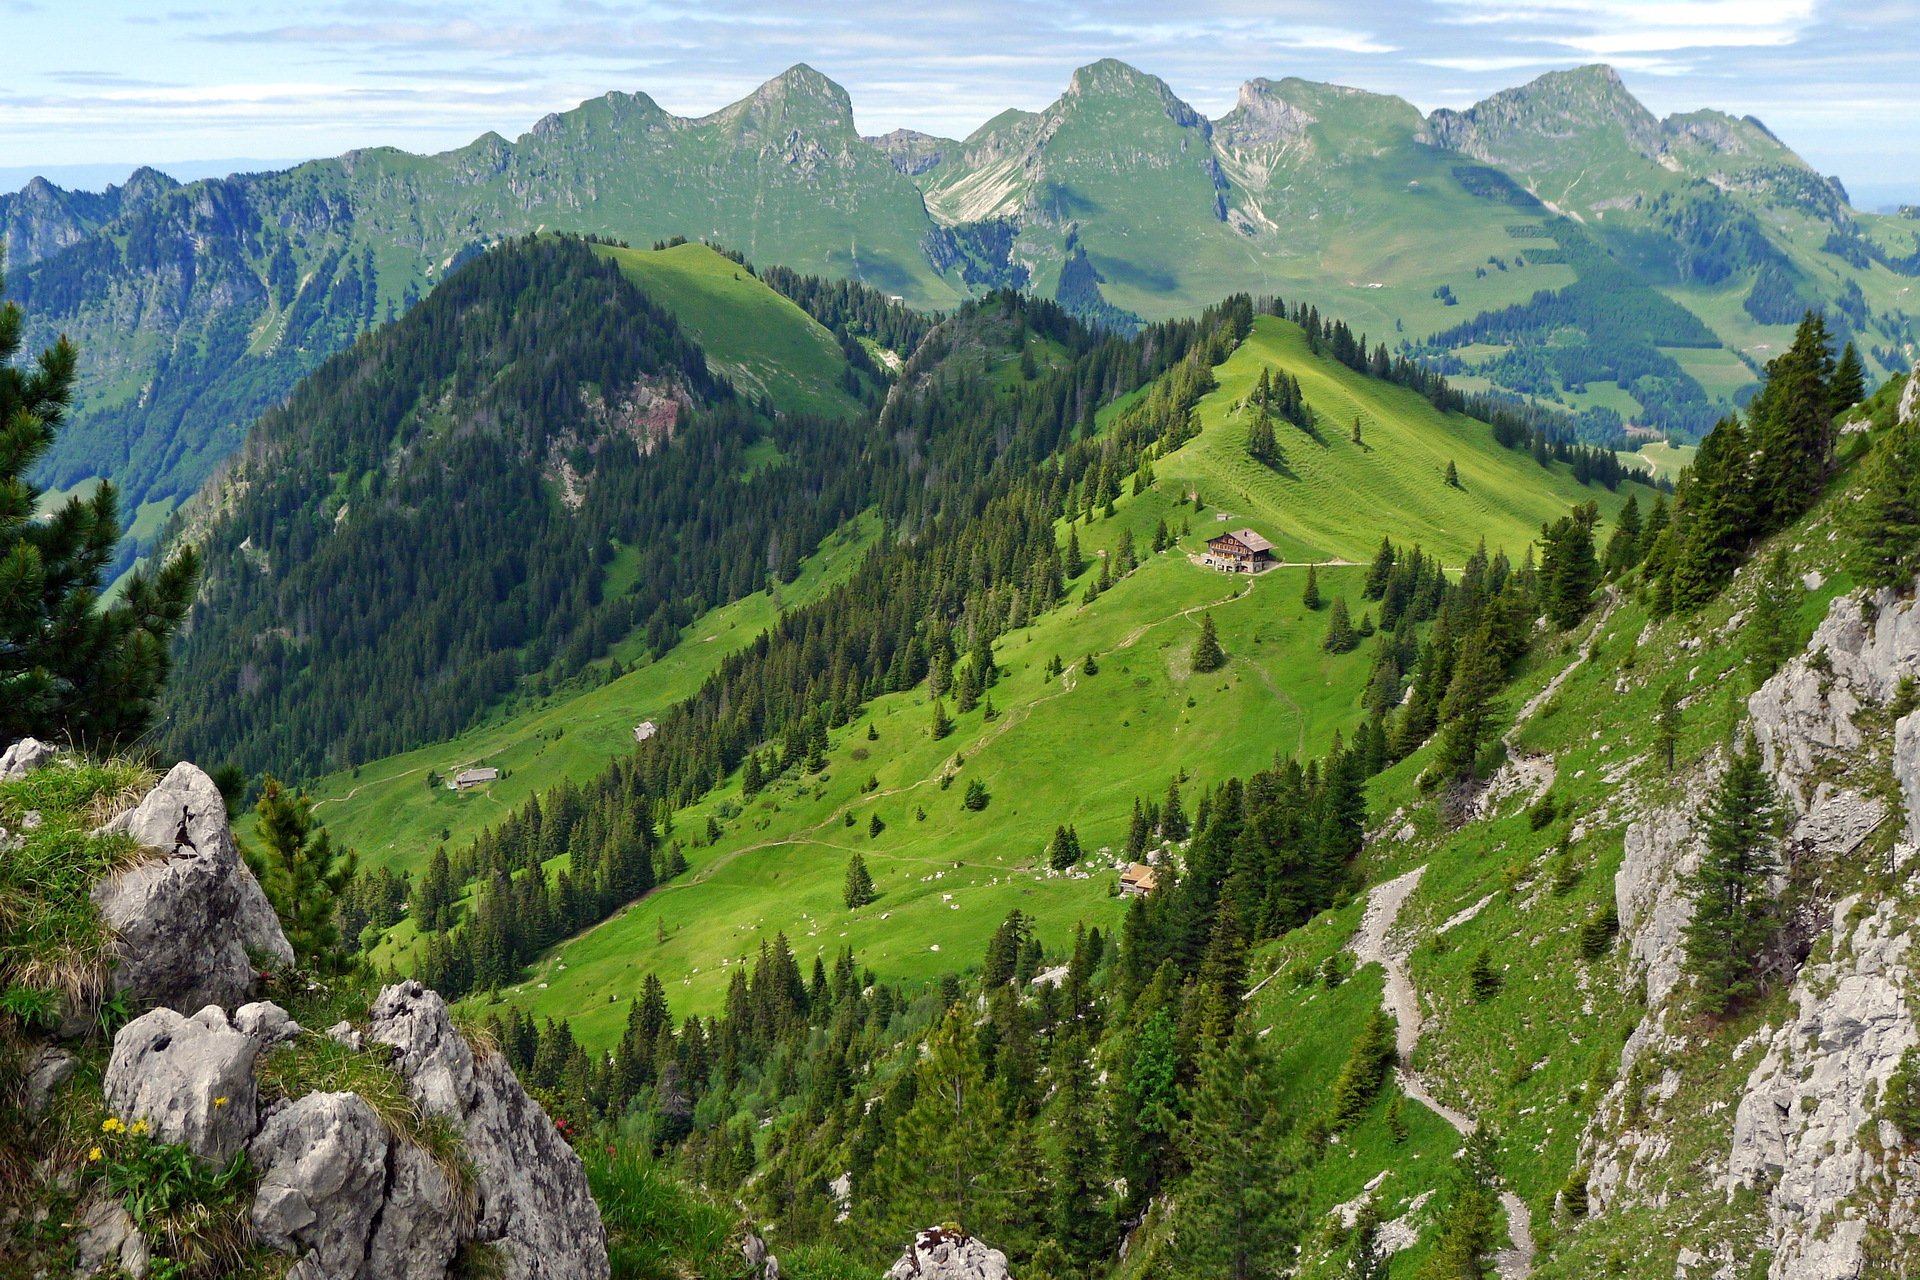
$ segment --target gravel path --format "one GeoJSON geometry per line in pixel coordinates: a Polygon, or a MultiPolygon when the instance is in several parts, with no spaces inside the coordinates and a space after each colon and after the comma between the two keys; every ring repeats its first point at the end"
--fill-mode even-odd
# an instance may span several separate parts
{"type": "MultiPolygon", "coordinates": [[[[1424,865],[1372,888],[1361,923],[1348,947],[1360,964],[1379,963],[1385,974],[1383,1004],[1397,1021],[1396,1046],[1400,1063],[1396,1075],[1401,1091],[1445,1120],[1462,1138],[1474,1133],[1477,1120],[1437,1100],[1411,1063],[1425,1023],[1417,994],[1406,969],[1410,942],[1394,930],[1404,902],[1419,884],[1426,870],[1424,865]]],[[[1498,1194],[1507,1218],[1511,1246],[1495,1254],[1495,1268],[1503,1280],[1527,1280],[1534,1255],[1530,1209],[1518,1195],[1504,1189],[1498,1194]]]]}

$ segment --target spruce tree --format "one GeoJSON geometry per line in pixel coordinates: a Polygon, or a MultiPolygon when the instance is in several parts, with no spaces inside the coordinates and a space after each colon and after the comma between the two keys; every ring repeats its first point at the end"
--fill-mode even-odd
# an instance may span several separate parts
{"type": "Polygon", "coordinates": [[[1450,459],[1446,468],[1444,481],[1447,486],[1456,489],[1462,488],[1455,462],[1450,459]]]}
{"type": "Polygon", "coordinates": [[[1713,598],[1738,568],[1756,526],[1754,484],[1751,476],[1748,437],[1737,421],[1724,419],[1703,441],[1679,491],[1684,521],[1671,563],[1672,610],[1689,614],[1713,598]]]}
{"type": "Polygon", "coordinates": [[[1210,611],[1202,614],[1199,635],[1193,647],[1191,658],[1192,668],[1197,674],[1216,671],[1225,665],[1226,656],[1219,643],[1214,623],[1210,611]]]}
{"type": "Polygon", "coordinates": [[[1849,564],[1864,586],[1910,591],[1920,570],[1920,415],[1880,432],[1861,471],[1861,497],[1847,508],[1846,523],[1854,539],[1849,564]]]}
{"type": "Polygon", "coordinates": [[[1655,720],[1655,753],[1662,761],[1666,772],[1671,774],[1674,768],[1681,724],[1681,691],[1679,681],[1670,681],[1663,689],[1655,720]]]}
{"type": "Polygon", "coordinates": [[[1310,611],[1316,611],[1321,607],[1322,601],[1318,586],[1316,566],[1309,563],[1302,598],[1303,606],[1310,611]]]}
{"type": "Polygon", "coordinates": [[[1643,550],[1642,536],[1643,524],[1636,495],[1629,495],[1619,514],[1614,532],[1607,543],[1604,567],[1608,573],[1616,575],[1626,572],[1638,564],[1643,550]]]}
{"type": "Polygon", "coordinates": [[[936,697],[934,704],[931,731],[932,735],[935,740],[943,739],[952,732],[953,725],[945,710],[943,703],[936,697]]]}
{"type": "Polygon", "coordinates": [[[1726,1013],[1759,992],[1758,964],[1779,927],[1769,883],[1780,867],[1777,852],[1778,805],[1757,746],[1750,743],[1733,757],[1721,778],[1705,820],[1707,846],[1697,870],[1686,882],[1694,900],[1694,912],[1684,931],[1686,969],[1695,979],[1698,1008],[1714,1016],[1726,1013]]]}
{"type": "Polygon", "coordinates": [[[1745,628],[1749,638],[1748,661],[1752,683],[1757,687],[1778,670],[1795,648],[1793,620],[1800,603],[1799,587],[1790,570],[1786,548],[1782,545],[1770,556],[1745,628]]]}
{"type": "Polygon", "coordinates": [[[1259,410],[1249,429],[1247,450],[1250,456],[1265,465],[1273,465],[1279,455],[1271,420],[1264,410],[1259,410]]]}
{"type": "Polygon", "coordinates": [[[102,482],[89,497],[73,497],[45,517],[37,514],[42,493],[26,476],[52,446],[69,407],[78,356],[75,347],[63,337],[28,366],[18,363],[24,314],[15,303],[0,305],[0,743],[28,735],[109,750],[144,733],[169,670],[169,641],[192,603],[198,576],[198,557],[185,549],[156,572],[130,575],[117,604],[101,607],[105,576],[122,533],[116,487],[102,482]]]}
{"type": "Polygon", "coordinates": [[[1590,608],[1594,589],[1600,578],[1600,567],[1595,557],[1590,509],[1584,507],[1548,526],[1543,526],[1540,577],[1543,611],[1558,629],[1565,630],[1576,624],[1590,608]]]}
{"type": "Polygon", "coordinates": [[[1369,567],[1364,583],[1363,594],[1366,599],[1377,600],[1382,598],[1395,565],[1396,555],[1395,549],[1389,539],[1383,535],[1382,543],[1369,567]]]}
{"type": "Polygon", "coordinates": [[[1106,1161],[1092,1072],[1084,1042],[1078,1034],[1063,1035],[1053,1055],[1050,1075],[1057,1083],[1057,1092],[1051,1107],[1052,1157],[1050,1164],[1052,1238],[1071,1266],[1084,1274],[1111,1252],[1114,1241],[1114,1224],[1107,1205],[1106,1161]]]}
{"type": "Polygon", "coordinates": [[[1293,1265],[1297,1231],[1289,1183],[1295,1166],[1289,1150],[1289,1125],[1277,1102],[1284,1090],[1271,1056],[1249,1030],[1242,1029],[1202,1060],[1197,1087],[1187,1096],[1191,1119],[1184,1132],[1191,1170],[1179,1201],[1179,1224],[1172,1249],[1174,1275],[1186,1280],[1260,1280],[1283,1273],[1293,1265]]]}
{"type": "Polygon", "coordinates": [[[1834,370],[1827,326],[1820,315],[1809,310],[1801,322],[1790,349],[1768,364],[1764,383],[1747,410],[1755,458],[1753,473],[1753,510],[1761,520],[1760,533],[1785,527],[1813,504],[1831,469],[1835,441],[1831,381],[1834,370]]]}
{"type": "Polygon", "coordinates": [[[1834,370],[1830,384],[1830,412],[1836,415],[1865,399],[1866,390],[1865,371],[1855,344],[1848,341],[1834,370]]]}
{"type": "Polygon", "coordinates": [[[1456,667],[1438,712],[1444,727],[1434,766],[1445,778],[1473,782],[1480,750],[1492,736],[1497,712],[1496,698],[1501,682],[1501,673],[1492,646],[1482,641],[1468,644],[1456,667]]]}
{"type": "Polygon", "coordinates": [[[1328,628],[1322,648],[1331,653],[1347,653],[1357,647],[1359,641],[1353,626],[1344,596],[1336,596],[1331,607],[1328,628]]]}
{"type": "Polygon", "coordinates": [[[313,801],[305,792],[292,792],[276,779],[267,777],[257,806],[258,830],[265,849],[254,861],[254,870],[275,909],[298,961],[327,973],[345,969],[351,955],[339,935],[336,912],[340,896],[354,878],[358,859],[352,851],[336,851],[326,830],[312,815],[313,801]]]}
{"type": "Polygon", "coordinates": [[[1374,1008],[1334,1082],[1328,1124],[1335,1132],[1348,1128],[1366,1112],[1387,1080],[1397,1059],[1395,1020],[1381,1008],[1374,1008]]]}

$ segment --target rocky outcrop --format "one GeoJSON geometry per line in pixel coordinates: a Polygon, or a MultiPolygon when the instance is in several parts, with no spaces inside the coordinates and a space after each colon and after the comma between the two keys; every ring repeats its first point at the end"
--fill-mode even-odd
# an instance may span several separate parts
{"type": "Polygon", "coordinates": [[[1909,423],[1920,417],[1920,377],[1909,376],[1901,395],[1897,409],[1897,421],[1901,424],[1909,423]]]}
{"type": "Polygon", "coordinates": [[[1680,981],[1681,938],[1692,911],[1691,899],[1682,886],[1697,868],[1703,845],[1695,820],[1709,793],[1710,779],[1704,772],[1674,806],[1657,809],[1627,826],[1623,858],[1615,877],[1615,904],[1621,930],[1633,968],[1644,976],[1648,1008],[1657,1008],[1680,981]]]}
{"type": "Polygon", "coordinates": [[[367,1033],[369,1042],[390,1045],[414,1103],[428,1114],[447,1118],[463,1139],[474,1173],[474,1239],[499,1245],[510,1280],[591,1280],[609,1275],[605,1236],[579,1159],[497,1053],[477,1053],[453,1027],[441,996],[414,981],[387,987],[375,1001],[367,1033]]]}
{"type": "Polygon", "coordinates": [[[150,1261],[150,1252],[145,1236],[118,1198],[97,1191],[84,1202],[79,1215],[74,1243],[76,1275],[88,1276],[103,1272],[138,1277],[146,1275],[150,1261]]]}
{"type": "Polygon", "coordinates": [[[1920,711],[1915,711],[1896,722],[1892,758],[1893,773],[1901,788],[1907,815],[1907,839],[1910,844],[1920,845],[1920,711]]]}
{"type": "MultiPolygon", "coordinates": [[[[373,1108],[354,1093],[313,1093],[297,1099],[270,1117],[248,1146],[250,1158],[261,1176],[249,1219],[260,1241],[268,1246],[308,1260],[327,1276],[351,1277],[365,1273],[369,1247],[384,1198],[390,1140],[373,1108]]],[[[450,1231],[447,1249],[436,1264],[442,1271],[453,1250],[450,1231]]],[[[420,1274],[438,1274],[423,1267],[420,1274]]]]}
{"type": "Polygon", "coordinates": [[[26,774],[52,760],[58,751],[53,747],[30,737],[13,743],[0,753],[0,782],[14,781],[23,778],[26,774]]]}
{"type": "Polygon", "coordinates": [[[934,1227],[920,1233],[901,1258],[885,1275],[884,1280],[1011,1280],[1005,1255],[957,1228],[934,1227]]]}
{"type": "Polygon", "coordinates": [[[1876,1115],[1868,1100],[1877,1098],[1907,1048],[1919,1042],[1906,995],[1912,937],[1889,901],[1859,920],[1857,896],[1834,907],[1830,959],[1807,966],[1792,989],[1797,1015],[1761,1038],[1766,1054],[1752,1071],[1735,1113],[1728,1173],[1729,1189],[1746,1186],[1763,1191],[1771,1230],[1772,1280],[1847,1280],[1863,1274],[1870,1207],[1859,1201],[1888,1158],[1895,1162],[1892,1174],[1909,1180],[1907,1195],[1887,1193],[1886,1203],[1870,1209],[1898,1237],[1920,1227],[1912,1208],[1912,1165],[1899,1134],[1876,1115]]]}
{"type": "Polygon", "coordinates": [[[1903,676],[1920,674],[1920,610],[1888,589],[1871,596],[1847,595],[1836,599],[1803,653],[1791,659],[1750,697],[1748,705],[1756,736],[1782,790],[1800,814],[1813,807],[1807,787],[1821,760],[1861,748],[1866,740],[1855,718],[1864,707],[1888,702],[1903,676]]]}
{"type": "Polygon", "coordinates": [[[223,1165],[245,1146],[255,1129],[257,1110],[254,1064],[263,1043],[235,1026],[218,1006],[208,1006],[189,1018],[169,1008],[157,1008],[119,1029],[102,1086],[110,1112],[125,1122],[147,1120],[157,1141],[186,1144],[198,1157],[223,1165]]]}
{"type": "Polygon", "coordinates": [[[191,764],[177,765],[136,808],[110,821],[102,831],[124,833],[155,855],[99,882],[91,894],[103,921],[116,936],[111,988],[128,993],[136,1002],[185,1009],[243,1004],[259,987],[257,964],[290,965],[294,955],[269,901],[241,858],[227,821],[224,799],[210,777],[191,764]]]}

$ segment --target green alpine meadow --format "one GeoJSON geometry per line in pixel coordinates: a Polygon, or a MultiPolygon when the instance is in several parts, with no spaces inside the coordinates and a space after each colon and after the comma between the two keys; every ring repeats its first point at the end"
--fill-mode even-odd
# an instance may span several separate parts
{"type": "Polygon", "coordinates": [[[1920,173],[1897,130],[1910,14],[1609,4],[1528,11],[1399,0],[1374,12],[1158,13],[1107,0],[1037,10],[547,5],[461,11],[431,1],[397,11],[101,13],[91,33],[29,5],[3,19],[27,49],[0,152],[39,174],[0,201],[0,1279],[457,1280],[1884,1280],[1920,1273],[1920,379],[1912,374],[1920,173]],[[334,152],[297,162],[173,158],[334,152]]]}

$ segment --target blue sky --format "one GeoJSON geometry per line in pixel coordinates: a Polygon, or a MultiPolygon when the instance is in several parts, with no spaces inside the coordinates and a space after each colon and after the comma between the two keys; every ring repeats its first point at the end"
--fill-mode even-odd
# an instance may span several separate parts
{"type": "Polygon", "coordinates": [[[490,129],[513,138],[542,115],[611,89],[644,91],[680,114],[702,114],[737,98],[796,60],[810,63],[848,87],[863,131],[908,127],[961,136],[1007,105],[1036,109],[1055,98],[1075,66],[1109,55],[1156,73],[1208,115],[1227,110],[1242,79],[1299,75],[1401,94],[1423,108],[1464,105],[1553,68],[1604,60],[1619,68],[1631,89],[1659,114],[1708,106],[1759,117],[1824,172],[1839,174],[1862,205],[1920,196],[1920,0],[1347,0],[1209,0],[1200,6],[1138,0],[1015,3],[1010,0],[837,0],[828,6],[745,0],[619,4],[599,0],[265,4],[0,0],[8,72],[0,89],[0,177],[57,166],[327,156],[364,144],[443,150],[490,129]]]}

